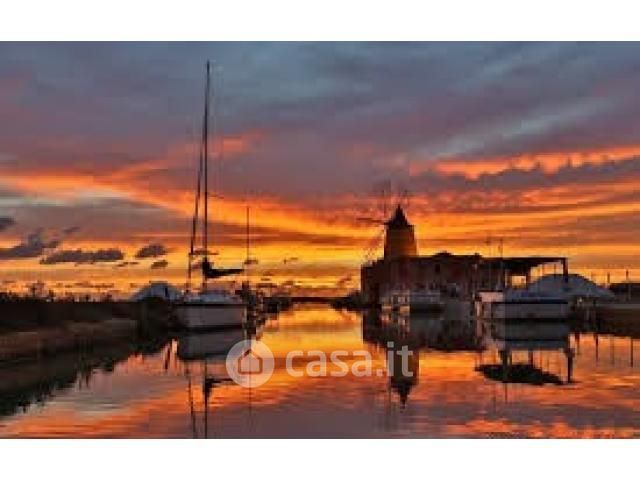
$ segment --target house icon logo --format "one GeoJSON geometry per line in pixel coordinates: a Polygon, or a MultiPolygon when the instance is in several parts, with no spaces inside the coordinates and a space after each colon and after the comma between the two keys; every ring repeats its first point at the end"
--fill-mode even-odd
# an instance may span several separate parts
{"type": "Polygon", "coordinates": [[[263,343],[257,340],[244,340],[235,344],[230,350],[227,356],[226,363],[227,372],[231,379],[243,387],[256,387],[265,383],[272,375],[274,368],[274,359],[271,350],[263,343]]]}
{"type": "Polygon", "coordinates": [[[254,352],[252,348],[249,348],[238,357],[237,361],[237,368],[238,372],[244,375],[257,374],[261,374],[263,369],[263,359],[254,352]]]}

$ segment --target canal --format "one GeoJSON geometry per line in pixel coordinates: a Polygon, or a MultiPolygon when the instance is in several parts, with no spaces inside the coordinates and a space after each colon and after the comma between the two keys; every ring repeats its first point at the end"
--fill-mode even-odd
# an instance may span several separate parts
{"type": "Polygon", "coordinates": [[[640,432],[640,361],[634,361],[634,339],[629,336],[571,332],[565,340],[575,354],[571,382],[567,382],[567,364],[564,352],[535,338],[529,351],[513,351],[514,374],[502,375],[497,348],[483,339],[476,325],[467,320],[425,316],[398,320],[332,309],[317,305],[302,305],[270,318],[250,332],[232,331],[168,339],[154,343],[59,356],[40,361],[0,365],[0,437],[232,438],[277,437],[637,437],[640,432]],[[237,341],[251,337],[261,340],[274,355],[274,371],[264,384],[248,388],[234,383],[225,372],[225,352],[237,341]],[[342,364],[318,365],[318,359],[339,351],[342,364]],[[389,359],[401,351],[409,352],[407,364],[390,366],[389,359]],[[292,351],[299,352],[294,360],[289,357],[292,351]]]}

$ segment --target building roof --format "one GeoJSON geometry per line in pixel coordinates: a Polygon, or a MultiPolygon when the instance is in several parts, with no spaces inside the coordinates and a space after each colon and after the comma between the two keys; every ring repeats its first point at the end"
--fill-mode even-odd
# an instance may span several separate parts
{"type": "Polygon", "coordinates": [[[523,256],[525,257],[484,258],[482,262],[494,264],[498,267],[506,268],[512,275],[524,275],[533,268],[545,264],[557,262],[566,261],[566,257],[544,256],[523,256]]]}
{"type": "Polygon", "coordinates": [[[537,256],[515,257],[482,257],[479,253],[471,254],[453,254],[447,251],[442,251],[432,255],[411,257],[393,258],[386,259],[382,258],[364,266],[365,267],[392,262],[427,262],[451,260],[458,261],[489,265],[496,269],[503,268],[507,269],[512,275],[524,275],[533,268],[537,267],[543,264],[564,261],[567,257],[537,256]]]}
{"type": "Polygon", "coordinates": [[[392,218],[386,222],[387,227],[395,229],[396,228],[406,228],[411,227],[400,205],[398,205],[396,209],[392,218]]]}

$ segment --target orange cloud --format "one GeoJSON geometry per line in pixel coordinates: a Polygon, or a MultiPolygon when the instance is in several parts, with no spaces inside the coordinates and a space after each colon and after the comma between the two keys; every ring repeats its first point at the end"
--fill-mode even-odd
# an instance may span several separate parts
{"type": "MultiPolygon", "coordinates": [[[[574,167],[586,164],[591,164],[595,165],[623,160],[640,155],[640,145],[629,145],[590,150],[524,154],[519,156],[468,160],[445,159],[436,163],[434,169],[438,172],[446,174],[460,174],[471,179],[476,179],[484,174],[497,174],[512,169],[528,170],[539,167],[549,173],[554,172],[565,166],[570,165],[574,167]]],[[[425,168],[414,167],[411,172],[414,176],[426,170],[425,168]]]]}

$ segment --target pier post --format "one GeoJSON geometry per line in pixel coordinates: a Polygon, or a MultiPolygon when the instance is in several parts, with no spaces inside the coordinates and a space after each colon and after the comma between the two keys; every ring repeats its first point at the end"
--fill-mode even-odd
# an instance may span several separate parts
{"type": "Polygon", "coordinates": [[[567,258],[564,258],[560,261],[562,262],[563,274],[563,278],[565,285],[568,285],[569,281],[569,277],[568,264],[567,258]]]}
{"type": "Polygon", "coordinates": [[[574,356],[574,351],[572,348],[568,347],[564,349],[564,351],[567,361],[567,383],[571,383],[572,381],[573,364],[574,356]]]}
{"type": "Polygon", "coordinates": [[[501,350],[498,352],[501,360],[503,378],[503,382],[507,383],[506,382],[508,377],[509,360],[510,356],[510,352],[507,350],[501,350]]]}

